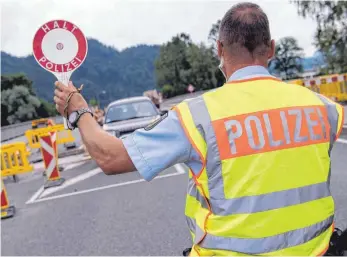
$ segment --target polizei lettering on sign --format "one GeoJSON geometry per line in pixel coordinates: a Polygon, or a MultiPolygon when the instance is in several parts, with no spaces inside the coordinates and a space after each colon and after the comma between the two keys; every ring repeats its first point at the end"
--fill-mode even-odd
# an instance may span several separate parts
{"type": "Polygon", "coordinates": [[[49,71],[57,73],[70,72],[79,67],[83,62],[87,53],[87,42],[81,30],[76,25],[64,20],[54,20],[46,23],[39,28],[35,35],[33,43],[33,50],[34,56],[39,64],[44,68],[49,71]],[[50,35],[50,38],[54,38],[55,40],[44,41],[45,37],[50,33],[56,33],[56,35],[50,35]],[[50,44],[47,48],[52,50],[49,56],[43,49],[47,47],[42,44],[50,44]],[[54,58],[64,55],[67,61],[59,62],[62,58],[54,58]],[[66,31],[72,34],[67,36],[65,31],[66,31]]]}

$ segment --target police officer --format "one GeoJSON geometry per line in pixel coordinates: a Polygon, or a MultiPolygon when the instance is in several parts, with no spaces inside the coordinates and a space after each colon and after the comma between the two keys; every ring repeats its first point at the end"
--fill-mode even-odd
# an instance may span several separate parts
{"type": "Polygon", "coordinates": [[[89,113],[86,102],[71,83],[66,87],[57,82],[54,99],[59,112],[63,115],[66,102],[70,97],[68,107],[69,119],[72,126],[78,127],[88,151],[105,173],[110,175],[137,170],[145,180],[150,181],[163,170],[177,163],[185,163],[190,169],[185,215],[193,240],[191,255],[320,255],[326,252],[333,229],[334,202],[329,189],[331,149],[341,130],[343,122],[342,107],[334,102],[303,87],[285,83],[271,76],[267,69],[268,60],[274,56],[275,45],[270,35],[268,18],[258,5],[250,3],[242,3],[234,6],[227,12],[221,22],[217,47],[221,63],[220,67],[228,81],[224,86],[194,99],[182,102],[152,126],[139,130],[122,140],[113,137],[101,129],[89,113]]]}

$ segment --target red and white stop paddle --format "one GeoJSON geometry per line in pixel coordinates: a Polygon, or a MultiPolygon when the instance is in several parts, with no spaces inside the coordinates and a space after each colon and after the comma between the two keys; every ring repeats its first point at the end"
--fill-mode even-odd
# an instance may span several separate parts
{"type": "MultiPolygon", "coordinates": [[[[46,23],[39,28],[36,33],[33,40],[33,55],[40,66],[46,70],[54,74],[57,79],[65,85],[67,86],[72,74],[83,62],[87,56],[88,46],[86,38],[80,29],[71,22],[63,20],[53,20],[46,23]]],[[[64,117],[64,125],[67,129],[66,119],[64,117]]]]}

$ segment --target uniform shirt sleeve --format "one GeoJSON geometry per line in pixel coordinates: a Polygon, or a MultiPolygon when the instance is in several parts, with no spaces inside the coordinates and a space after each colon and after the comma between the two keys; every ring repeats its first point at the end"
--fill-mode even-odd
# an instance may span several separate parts
{"type": "Polygon", "coordinates": [[[167,117],[150,130],[139,129],[125,138],[123,140],[124,145],[133,163],[140,174],[145,180],[150,181],[162,171],[171,166],[178,163],[186,163],[195,158],[196,154],[192,152],[193,148],[190,142],[186,136],[175,111],[169,111],[167,117]]]}

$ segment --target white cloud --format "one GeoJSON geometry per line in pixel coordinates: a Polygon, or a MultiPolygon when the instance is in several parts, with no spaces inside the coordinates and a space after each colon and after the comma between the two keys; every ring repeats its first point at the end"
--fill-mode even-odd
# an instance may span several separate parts
{"type": "MultiPolygon", "coordinates": [[[[226,12],[236,1],[192,1],[159,0],[155,1],[146,0],[138,1],[123,0],[119,1],[111,0],[22,0],[2,0],[1,19],[1,44],[2,50],[18,56],[26,55],[32,53],[32,39],[37,29],[46,22],[53,19],[65,19],[74,23],[82,29],[86,36],[95,38],[107,45],[111,45],[119,49],[143,43],[148,44],[160,44],[169,40],[174,35],[181,32],[189,33],[195,42],[207,41],[207,37],[212,24],[226,12]]],[[[315,50],[312,44],[315,27],[314,20],[300,18],[297,14],[296,7],[288,1],[278,0],[280,1],[255,1],[262,7],[269,17],[272,36],[276,40],[285,36],[293,36],[297,38],[300,46],[304,48],[307,56],[312,55],[315,50]]]]}

